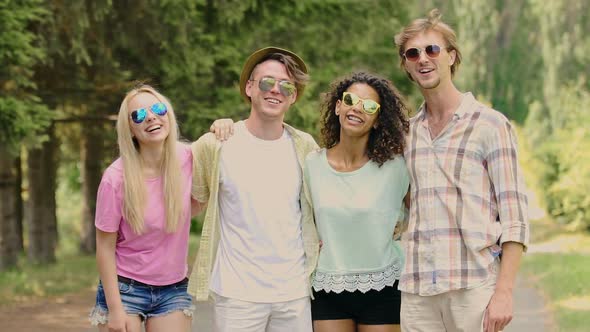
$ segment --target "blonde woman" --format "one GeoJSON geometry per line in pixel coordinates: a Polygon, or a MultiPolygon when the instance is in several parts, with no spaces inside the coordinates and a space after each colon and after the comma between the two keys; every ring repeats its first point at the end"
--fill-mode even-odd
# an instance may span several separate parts
{"type": "Polygon", "coordinates": [[[192,298],[187,292],[187,256],[191,211],[190,185],[192,177],[192,155],[189,147],[178,142],[178,130],[173,108],[167,99],[150,86],[142,85],[127,93],[120,107],[117,123],[117,129],[120,157],[107,168],[100,183],[97,199],[95,225],[97,229],[97,263],[100,276],[95,306],[90,315],[91,324],[98,326],[99,331],[121,331],[130,332],[141,331],[143,323],[147,332],[168,331],[189,331],[193,311],[192,298]]]}

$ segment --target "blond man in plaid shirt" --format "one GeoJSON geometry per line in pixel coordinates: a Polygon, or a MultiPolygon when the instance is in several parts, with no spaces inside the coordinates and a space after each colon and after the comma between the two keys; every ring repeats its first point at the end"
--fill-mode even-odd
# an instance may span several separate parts
{"type": "Polygon", "coordinates": [[[399,283],[402,294],[401,325],[403,331],[478,331],[493,332],[500,331],[511,321],[513,313],[513,288],[522,253],[526,250],[529,238],[527,203],[521,170],[518,163],[515,133],[509,121],[500,113],[477,101],[471,93],[461,93],[451,81],[462,59],[454,31],[441,20],[439,10],[432,10],[428,17],[414,20],[394,38],[399,49],[401,66],[418,86],[425,100],[411,121],[405,157],[411,180],[409,227],[402,237],[407,261],[399,283]]]}

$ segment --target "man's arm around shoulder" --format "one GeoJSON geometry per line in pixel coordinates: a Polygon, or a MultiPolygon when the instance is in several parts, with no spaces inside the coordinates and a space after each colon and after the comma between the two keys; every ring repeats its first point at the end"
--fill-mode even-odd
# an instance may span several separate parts
{"type": "Polygon", "coordinates": [[[213,170],[213,166],[216,151],[221,144],[212,133],[207,133],[203,135],[196,141],[191,144],[191,148],[193,157],[193,176],[191,197],[201,203],[206,203],[209,199],[209,188],[213,170]]]}
{"type": "Polygon", "coordinates": [[[306,154],[308,153],[319,149],[319,147],[314,138],[309,134],[305,132],[299,131],[299,133],[301,136],[303,143],[304,141],[306,154]]]}

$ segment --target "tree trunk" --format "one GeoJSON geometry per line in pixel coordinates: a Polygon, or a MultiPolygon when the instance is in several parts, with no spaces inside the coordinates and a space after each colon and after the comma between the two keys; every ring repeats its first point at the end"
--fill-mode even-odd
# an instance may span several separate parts
{"type": "Polygon", "coordinates": [[[16,226],[16,222],[17,214],[16,210],[15,189],[17,183],[16,174],[14,166],[14,159],[7,149],[7,145],[3,143],[0,147],[0,272],[11,267],[16,266],[18,255],[18,238],[16,226]]]}
{"type": "Polygon", "coordinates": [[[53,125],[48,128],[47,133],[50,139],[41,145],[41,149],[30,149],[28,155],[28,179],[29,183],[28,220],[28,228],[29,240],[28,255],[31,262],[38,263],[48,263],[55,262],[55,251],[57,243],[57,226],[55,193],[56,189],[56,174],[57,166],[55,154],[57,145],[53,125]]]}
{"type": "Polygon", "coordinates": [[[22,162],[20,155],[14,160],[14,166],[16,177],[15,179],[16,181],[14,188],[15,206],[16,211],[15,212],[16,218],[15,216],[16,237],[17,235],[16,249],[20,252],[24,252],[24,241],[23,216],[24,210],[23,210],[22,187],[22,180],[23,178],[21,161],[22,162]]]}
{"type": "Polygon", "coordinates": [[[96,231],[94,224],[97,193],[101,178],[103,153],[103,139],[102,134],[104,129],[101,123],[97,123],[86,128],[82,132],[81,155],[82,167],[81,171],[82,181],[82,192],[83,196],[82,207],[82,230],[80,246],[81,253],[94,253],[96,249],[96,245],[95,241],[96,231]]]}

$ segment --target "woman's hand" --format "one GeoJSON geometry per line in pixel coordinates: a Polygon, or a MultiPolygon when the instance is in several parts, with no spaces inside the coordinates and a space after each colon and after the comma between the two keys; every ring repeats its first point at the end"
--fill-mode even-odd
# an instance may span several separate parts
{"type": "Polygon", "coordinates": [[[124,310],[110,310],[108,316],[108,321],[107,325],[108,329],[109,332],[127,332],[126,322],[126,318],[127,316],[124,310]]]}
{"type": "Polygon", "coordinates": [[[210,128],[210,132],[214,133],[217,139],[221,141],[225,141],[226,140],[233,135],[234,131],[233,126],[234,128],[234,123],[232,119],[218,119],[213,122],[210,128]]]}

